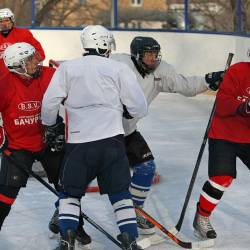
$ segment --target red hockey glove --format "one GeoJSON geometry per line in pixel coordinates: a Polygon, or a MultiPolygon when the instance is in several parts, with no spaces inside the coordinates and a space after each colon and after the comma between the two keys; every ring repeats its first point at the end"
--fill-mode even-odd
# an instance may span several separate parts
{"type": "Polygon", "coordinates": [[[237,114],[238,114],[244,117],[250,117],[250,98],[247,99],[247,100],[239,105],[237,109],[237,114]]]}
{"type": "Polygon", "coordinates": [[[4,149],[6,149],[8,145],[8,141],[3,128],[4,127],[0,126],[0,153],[2,153],[4,149]]]}

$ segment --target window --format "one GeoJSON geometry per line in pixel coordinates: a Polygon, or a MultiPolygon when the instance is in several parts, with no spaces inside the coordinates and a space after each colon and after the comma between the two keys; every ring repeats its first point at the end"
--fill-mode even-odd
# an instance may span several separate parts
{"type": "Polygon", "coordinates": [[[131,5],[135,7],[137,7],[142,6],[143,2],[143,0],[131,0],[131,5]]]}

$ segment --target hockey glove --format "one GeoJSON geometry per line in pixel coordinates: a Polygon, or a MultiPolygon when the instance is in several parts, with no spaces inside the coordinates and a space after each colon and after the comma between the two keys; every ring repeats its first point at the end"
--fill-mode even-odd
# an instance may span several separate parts
{"type": "Polygon", "coordinates": [[[133,119],[133,118],[129,113],[125,105],[123,105],[123,117],[127,119],[133,119]]]}
{"type": "Polygon", "coordinates": [[[47,146],[51,148],[52,151],[58,151],[56,152],[62,151],[65,145],[65,125],[63,122],[63,118],[59,116],[58,116],[56,124],[55,124],[51,126],[44,126],[44,141],[47,145],[47,146]]]}
{"type": "Polygon", "coordinates": [[[224,71],[219,71],[217,72],[211,72],[205,75],[205,79],[208,85],[211,90],[216,91],[219,87],[220,83],[223,79],[224,71]]]}
{"type": "Polygon", "coordinates": [[[239,105],[237,109],[237,114],[242,116],[245,117],[250,117],[250,98],[247,99],[247,100],[239,105]]]}
{"type": "Polygon", "coordinates": [[[4,150],[5,149],[6,149],[8,145],[8,141],[6,136],[5,133],[5,132],[2,126],[0,126],[0,152],[1,154],[4,150]]]}

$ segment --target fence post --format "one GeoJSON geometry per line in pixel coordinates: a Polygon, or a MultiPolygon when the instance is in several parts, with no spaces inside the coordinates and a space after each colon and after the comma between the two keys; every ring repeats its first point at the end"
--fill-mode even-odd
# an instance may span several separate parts
{"type": "Polygon", "coordinates": [[[237,20],[237,33],[242,33],[243,29],[242,31],[242,20],[243,16],[242,13],[243,15],[242,6],[242,0],[237,0],[236,14],[237,20]]]}
{"type": "Polygon", "coordinates": [[[185,0],[184,3],[184,19],[185,27],[185,31],[189,31],[189,27],[190,29],[189,24],[189,0],[185,0]]]}
{"type": "Polygon", "coordinates": [[[32,8],[31,12],[32,16],[31,19],[32,17],[31,23],[31,27],[34,28],[35,27],[36,17],[36,6],[35,1],[37,0],[32,0],[31,8],[32,8]]]}
{"type": "Polygon", "coordinates": [[[118,27],[118,5],[117,0],[111,0],[111,26],[112,28],[117,29],[118,27]]]}

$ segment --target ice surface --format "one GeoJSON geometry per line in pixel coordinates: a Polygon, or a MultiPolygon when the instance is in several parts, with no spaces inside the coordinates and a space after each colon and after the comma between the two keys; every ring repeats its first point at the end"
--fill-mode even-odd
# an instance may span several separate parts
{"type": "MultiPolygon", "coordinates": [[[[153,103],[150,108],[149,115],[140,122],[139,127],[141,132],[147,140],[155,156],[157,167],[161,175],[161,182],[153,187],[146,203],[145,210],[161,222],[166,228],[170,229],[177,223],[200,147],[214,98],[203,94],[193,98],[187,98],[173,94],[161,94],[153,103]]],[[[52,250],[57,244],[56,240],[49,239],[47,225],[54,209],[55,196],[48,191],[35,180],[30,178],[27,188],[21,191],[0,233],[0,250],[52,250]]],[[[228,250],[249,249],[250,221],[249,211],[250,203],[249,195],[250,185],[248,169],[240,162],[238,162],[238,177],[224,196],[213,215],[211,221],[218,234],[215,246],[210,250],[228,250]]],[[[115,237],[118,232],[112,209],[106,196],[100,196],[96,193],[89,193],[82,201],[82,210],[115,237]]],[[[178,236],[186,241],[197,241],[193,234],[192,223],[196,204],[202,186],[207,177],[207,148],[203,157],[181,231],[178,236]]],[[[86,230],[93,238],[92,250],[104,250],[118,249],[109,239],[86,222],[86,230]]],[[[170,240],[161,244],[148,249],[154,250],[173,249],[181,249],[170,240]]]]}

